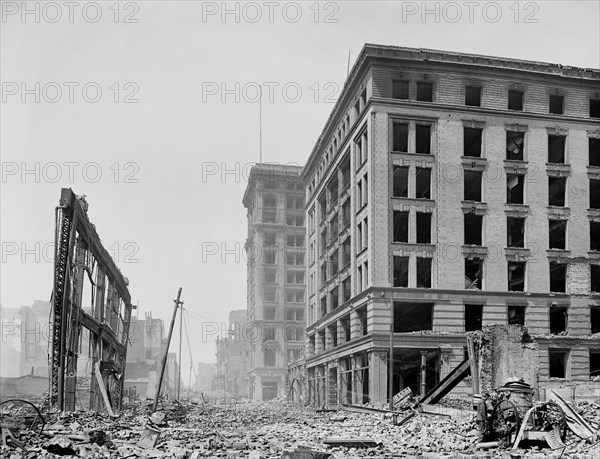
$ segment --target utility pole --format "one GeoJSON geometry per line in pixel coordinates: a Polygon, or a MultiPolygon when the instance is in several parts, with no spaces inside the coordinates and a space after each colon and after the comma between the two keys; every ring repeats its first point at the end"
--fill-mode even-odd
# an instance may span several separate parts
{"type": "Polygon", "coordinates": [[[183,311],[180,311],[180,315],[179,346],[179,354],[178,373],[177,396],[177,400],[179,403],[180,399],[181,385],[182,361],[182,329],[183,311]]]}
{"type": "Polygon", "coordinates": [[[177,298],[178,299],[174,300],[175,304],[172,318],[169,330],[165,352],[163,357],[161,371],[158,383],[158,385],[152,410],[152,414],[156,411],[161,390],[166,366],[167,363],[168,353],[172,336],[173,330],[177,312],[179,306],[183,305],[183,303],[180,299],[182,291],[182,289],[180,286],[178,293],[177,298]]]}
{"type": "Polygon", "coordinates": [[[390,326],[389,349],[389,377],[388,381],[389,391],[389,411],[393,411],[393,395],[394,397],[393,388],[394,355],[394,308],[393,301],[390,297],[390,326]]]}

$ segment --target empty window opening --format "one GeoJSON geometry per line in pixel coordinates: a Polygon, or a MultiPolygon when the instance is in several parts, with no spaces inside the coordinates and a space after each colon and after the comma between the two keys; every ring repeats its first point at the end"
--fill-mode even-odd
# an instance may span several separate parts
{"type": "Polygon", "coordinates": [[[590,99],[589,102],[589,113],[590,117],[596,118],[600,118],[600,99],[590,99]]]}
{"type": "Polygon", "coordinates": [[[416,167],[416,199],[430,199],[431,177],[431,168],[422,168],[416,167]]]}
{"type": "Polygon", "coordinates": [[[350,182],[350,174],[351,170],[350,165],[350,158],[348,154],[345,157],[342,161],[340,168],[342,175],[342,190],[349,186],[350,182]]]}
{"type": "Polygon", "coordinates": [[[465,86],[465,105],[470,106],[477,106],[477,107],[481,106],[481,87],[471,86],[465,86]]]}
{"type": "Polygon", "coordinates": [[[349,276],[342,281],[342,285],[343,301],[344,302],[348,301],[351,297],[351,277],[349,276]]]}
{"type": "Polygon", "coordinates": [[[332,347],[337,347],[338,343],[337,336],[337,328],[336,324],[331,326],[327,327],[329,336],[331,341],[332,347]]]}
{"type": "Polygon", "coordinates": [[[470,201],[481,202],[482,198],[482,172],[480,171],[464,170],[464,201],[470,201]]]}
{"type": "Polygon", "coordinates": [[[524,204],[524,187],[525,175],[507,174],[507,204],[524,204]]]}
{"type": "Polygon", "coordinates": [[[347,239],[343,241],[342,246],[342,266],[346,266],[350,262],[351,254],[351,250],[350,237],[347,238],[347,239]]]}
{"type": "Polygon", "coordinates": [[[565,146],[566,136],[550,135],[548,137],[548,163],[557,163],[561,164],[565,162],[565,146]]]}
{"type": "Polygon", "coordinates": [[[263,310],[264,310],[264,319],[267,320],[276,320],[276,314],[277,308],[274,306],[265,306],[263,310]]]}
{"type": "Polygon", "coordinates": [[[409,265],[409,257],[395,256],[393,258],[393,287],[408,287],[409,265]]]}
{"type": "Polygon", "coordinates": [[[392,98],[397,99],[409,99],[409,81],[401,80],[392,80],[392,98]]]}
{"type": "Polygon", "coordinates": [[[507,217],[507,247],[524,247],[525,225],[525,218],[507,217]]]}
{"type": "Polygon", "coordinates": [[[431,244],[431,224],[432,214],[430,213],[417,212],[416,217],[417,243],[427,244],[431,244]]]}
{"type": "MultiPolygon", "coordinates": [[[[600,378],[600,350],[589,350],[589,356],[590,378],[600,378]]],[[[596,381],[599,379],[595,379],[596,381]]]]}
{"type": "Polygon", "coordinates": [[[265,367],[272,367],[276,366],[276,351],[272,349],[265,349],[264,352],[264,363],[265,367]]]}
{"type": "Polygon", "coordinates": [[[481,330],[482,326],[483,305],[478,305],[466,304],[465,307],[465,318],[464,316],[465,324],[465,332],[481,330]]]}
{"type": "Polygon", "coordinates": [[[591,266],[590,264],[591,278],[591,291],[595,293],[600,293],[600,265],[592,264],[591,266]]]}
{"type": "Polygon", "coordinates": [[[595,166],[600,167],[600,138],[589,138],[588,142],[589,146],[589,166],[595,166]]]}
{"type": "Polygon", "coordinates": [[[565,243],[566,239],[567,220],[549,220],[549,249],[565,249],[566,247],[565,243]]]}
{"type": "Polygon", "coordinates": [[[469,214],[464,214],[464,245],[472,245],[481,246],[482,244],[483,215],[476,215],[468,213],[469,214]]]}
{"type": "Polygon", "coordinates": [[[596,209],[600,209],[600,180],[596,179],[589,179],[589,190],[590,208],[596,209]]]}
{"type": "Polygon", "coordinates": [[[507,306],[507,320],[509,325],[520,325],[525,326],[525,317],[526,307],[517,305],[518,306],[507,306]]]}
{"type": "Polygon", "coordinates": [[[465,259],[465,289],[470,289],[481,290],[483,282],[483,270],[484,264],[482,259],[476,258],[471,259],[465,259]]]}
{"type": "Polygon", "coordinates": [[[433,102],[433,83],[425,82],[416,82],[417,92],[417,101],[433,102]]]}
{"type": "Polygon", "coordinates": [[[590,221],[590,250],[595,251],[600,251],[600,222],[590,221]]]}
{"type": "Polygon", "coordinates": [[[550,309],[550,333],[557,335],[562,333],[566,333],[567,329],[567,307],[552,306],[550,309]]]}
{"type": "Polygon", "coordinates": [[[432,266],[432,258],[417,258],[417,284],[417,288],[431,288],[432,266]]]}
{"type": "Polygon", "coordinates": [[[317,333],[318,341],[319,345],[320,343],[320,347],[321,351],[324,351],[326,348],[326,339],[325,330],[322,330],[317,333]]]}
{"type": "Polygon", "coordinates": [[[549,378],[559,378],[564,379],[566,378],[568,361],[568,351],[564,350],[549,349],[549,378]]]}
{"type": "Polygon", "coordinates": [[[433,304],[429,303],[406,303],[394,302],[394,333],[402,333],[426,330],[432,330],[433,304]]]}
{"type": "Polygon", "coordinates": [[[416,125],[416,153],[427,154],[431,153],[431,125],[416,125]]]}
{"type": "Polygon", "coordinates": [[[525,133],[521,132],[511,131],[506,131],[506,160],[515,160],[522,161],[524,158],[524,141],[525,133]]]}
{"type": "Polygon", "coordinates": [[[550,206],[556,206],[563,207],[565,206],[566,182],[566,177],[548,177],[549,203],[550,206]]]}
{"type": "Polygon", "coordinates": [[[552,114],[563,114],[564,112],[564,96],[556,95],[550,95],[549,98],[549,113],[552,114]]]}
{"type": "Polygon", "coordinates": [[[332,218],[332,219],[329,224],[329,234],[330,240],[334,240],[338,235],[339,231],[339,222],[337,214],[332,218]]]}
{"type": "Polygon", "coordinates": [[[320,309],[321,317],[324,317],[327,313],[327,297],[325,296],[321,298],[320,303],[320,309]]]}
{"type": "Polygon", "coordinates": [[[348,317],[342,318],[340,321],[341,327],[343,331],[344,342],[349,342],[351,339],[351,333],[350,320],[349,315],[348,317]]]}
{"type": "Polygon", "coordinates": [[[327,189],[329,197],[329,203],[328,208],[330,208],[337,202],[339,191],[339,185],[338,181],[337,176],[333,176],[335,177],[331,179],[327,185],[327,189]]]}
{"type": "MultiPolygon", "coordinates": [[[[396,393],[406,388],[410,388],[414,394],[421,394],[421,381],[423,373],[421,349],[413,349],[396,350],[394,353],[394,361],[397,362],[394,366],[393,385],[393,392],[396,393]]],[[[425,393],[429,392],[440,381],[440,360],[439,351],[436,349],[427,351],[425,358],[425,393]]]]}
{"type": "Polygon", "coordinates": [[[508,262],[508,291],[525,291],[525,286],[526,262],[508,262]]]}
{"type": "Polygon", "coordinates": [[[286,290],[286,302],[289,303],[304,303],[305,299],[304,290],[286,290]]]}
{"type": "Polygon", "coordinates": [[[591,333],[593,334],[600,333],[600,306],[591,306],[590,311],[590,317],[591,333]]]}
{"type": "Polygon", "coordinates": [[[340,305],[339,298],[339,290],[337,286],[332,289],[329,294],[330,298],[330,302],[332,310],[336,309],[340,305]]]}
{"type": "Polygon", "coordinates": [[[367,311],[366,306],[362,308],[357,310],[357,317],[360,325],[361,335],[365,336],[368,332],[367,325],[367,311]]]}
{"type": "Polygon", "coordinates": [[[408,152],[408,132],[409,126],[405,123],[393,123],[393,151],[398,152],[408,152]]]}
{"type": "Polygon", "coordinates": [[[549,268],[550,278],[550,292],[566,292],[566,279],[567,265],[563,263],[551,263],[549,268]]]}
{"type": "Polygon", "coordinates": [[[482,129],[476,128],[469,128],[465,127],[464,130],[464,151],[463,149],[464,156],[473,157],[481,157],[482,141],[482,129]]]}
{"type": "Polygon", "coordinates": [[[523,100],[524,92],[517,90],[508,90],[508,109],[510,110],[523,111],[523,100]]]}
{"type": "Polygon", "coordinates": [[[408,233],[409,211],[393,211],[393,225],[394,237],[393,242],[408,242],[408,233]]]}
{"type": "Polygon", "coordinates": [[[393,197],[408,197],[408,180],[409,168],[405,166],[393,166],[393,197]]]}

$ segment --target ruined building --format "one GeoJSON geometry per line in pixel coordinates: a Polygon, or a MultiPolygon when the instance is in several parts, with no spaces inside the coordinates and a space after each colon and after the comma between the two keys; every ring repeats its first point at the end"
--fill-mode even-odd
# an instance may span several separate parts
{"type": "Polygon", "coordinates": [[[247,210],[248,232],[246,244],[247,276],[247,307],[248,323],[242,334],[247,343],[248,357],[248,396],[256,401],[286,396],[287,363],[290,359],[295,360],[300,356],[304,341],[305,317],[306,263],[304,189],[300,177],[301,167],[288,165],[258,164],[251,169],[243,203],[247,210]]]}
{"type": "Polygon", "coordinates": [[[228,328],[223,337],[218,337],[216,341],[217,373],[219,384],[219,390],[238,396],[247,396],[247,356],[246,351],[247,341],[245,338],[247,319],[247,310],[236,310],[230,312],[228,328]]]}
{"type": "MultiPolygon", "coordinates": [[[[600,394],[600,198],[600,70],[477,55],[366,44],[360,54],[302,173],[307,188],[308,292],[306,368],[310,401],[317,404],[384,402],[388,396],[388,347],[393,326],[393,393],[409,386],[416,393],[427,391],[464,359],[465,333],[487,324],[524,324],[539,345],[539,385],[569,387],[575,395],[600,394]]],[[[470,391],[465,383],[456,390],[470,391]]]]}

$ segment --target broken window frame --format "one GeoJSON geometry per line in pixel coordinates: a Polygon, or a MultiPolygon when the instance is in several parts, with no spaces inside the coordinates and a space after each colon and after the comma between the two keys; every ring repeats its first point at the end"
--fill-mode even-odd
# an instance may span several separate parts
{"type": "Polygon", "coordinates": [[[507,287],[507,291],[526,291],[527,283],[527,262],[522,261],[520,262],[515,262],[509,261],[507,267],[507,273],[508,271],[507,280],[508,280],[507,287]],[[522,277],[515,278],[514,273],[520,269],[523,273],[522,277]],[[511,287],[511,283],[513,284],[511,287]]]}
{"type": "Polygon", "coordinates": [[[508,130],[506,133],[506,159],[513,161],[523,161],[525,158],[524,151],[525,153],[525,132],[517,131],[512,131],[508,130]]]}
{"type": "Polygon", "coordinates": [[[521,174],[508,173],[506,176],[506,203],[510,205],[511,204],[524,204],[525,200],[525,175],[521,174]],[[515,176],[517,181],[512,188],[508,186],[514,179],[515,176]]]}
{"type": "Polygon", "coordinates": [[[600,349],[589,349],[589,376],[591,380],[600,376],[600,349]]]}
{"type": "Polygon", "coordinates": [[[507,305],[507,321],[508,325],[520,325],[525,326],[526,322],[526,318],[527,308],[525,305],[507,305]]]}
{"type": "Polygon", "coordinates": [[[480,258],[465,258],[464,264],[465,268],[465,289],[473,290],[483,290],[484,268],[484,260],[480,258]]]}
{"type": "Polygon", "coordinates": [[[551,305],[549,309],[549,328],[550,334],[555,335],[559,335],[568,332],[568,308],[564,306],[551,305]]]}

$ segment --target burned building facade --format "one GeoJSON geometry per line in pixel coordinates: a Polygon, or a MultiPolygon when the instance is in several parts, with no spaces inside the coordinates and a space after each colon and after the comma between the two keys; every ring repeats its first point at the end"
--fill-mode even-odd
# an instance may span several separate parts
{"type": "MultiPolygon", "coordinates": [[[[393,347],[393,394],[409,386],[417,394],[428,390],[464,360],[466,333],[488,324],[524,324],[539,344],[539,387],[565,387],[576,396],[599,395],[600,311],[600,71],[511,59],[389,46],[365,45],[303,171],[307,200],[308,294],[306,356],[309,399],[314,404],[385,402],[388,398],[389,345],[393,347]]],[[[469,391],[465,383],[456,390],[469,391]]]]}
{"type": "Polygon", "coordinates": [[[297,359],[301,354],[304,342],[306,295],[306,263],[304,189],[300,176],[301,167],[289,165],[257,164],[251,169],[247,188],[242,201],[247,210],[248,234],[245,246],[247,265],[247,313],[248,323],[242,333],[248,351],[248,396],[255,400],[265,400],[285,396],[288,361],[297,359]]]}
{"type": "Polygon", "coordinates": [[[246,331],[247,317],[247,310],[235,310],[230,312],[228,328],[225,336],[216,338],[216,343],[217,373],[220,389],[225,391],[226,393],[238,396],[247,396],[247,359],[246,348],[247,342],[244,335],[246,331]]]}

